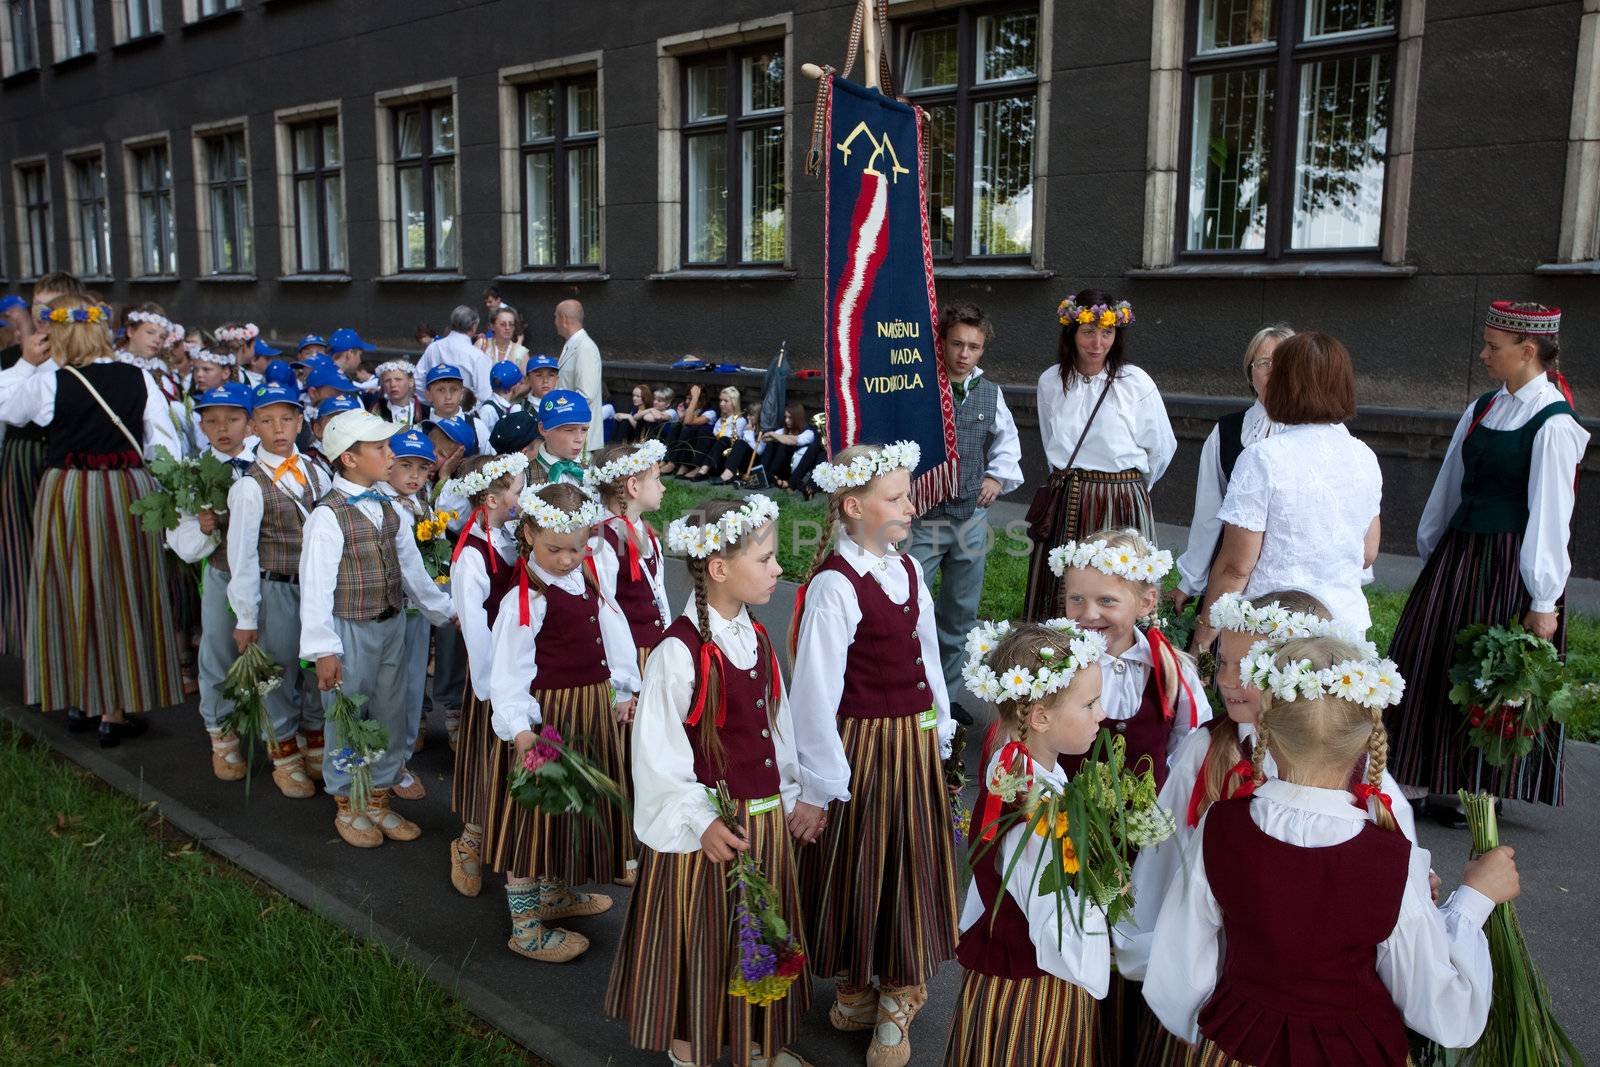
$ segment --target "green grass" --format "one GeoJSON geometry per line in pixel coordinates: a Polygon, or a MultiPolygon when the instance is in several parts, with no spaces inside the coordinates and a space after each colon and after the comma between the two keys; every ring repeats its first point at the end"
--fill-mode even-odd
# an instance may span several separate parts
{"type": "Polygon", "coordinates": [[[153,806],[141,807],[0,724],[0,937],[0,1063],[183,1064],[381,1064],[523,1065],[534,1062],[517,1046],[477,1021],[422,974],[211,857],[163,824],[153,806]]]}

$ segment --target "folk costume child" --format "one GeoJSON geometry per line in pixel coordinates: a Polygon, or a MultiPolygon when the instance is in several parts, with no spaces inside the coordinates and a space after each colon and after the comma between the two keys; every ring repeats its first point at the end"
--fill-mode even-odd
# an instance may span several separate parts
{"type": "Polygon", "coordinates": [[[772,640],[747,608],[768,602],[782,570],[776,560],[778,508],[764,496],[715,501],[672,523],[668,546],[685,555],[695,594],[650,658],[636,718],[634,827],[646,847],[608,988],[606,1012],[627,1022],[631,1044],[644,1049],[667,1051],[673,1065],[710,1065],[729,1052],[734,1064],[798,1067],[806,1062],[786,1048],[795,1039],[810,1001],[809,981],[803,972],[781,1000],[759,1007],[728,992],[733,969],[740,966],[727,865],[738,853],[749,853],[776,890],[779,913],[795,932],[801,922],[796,855],[785,820],[800,791],[793,725],[772,640]],[[723,822],[710,798],[720,782],[736,805],[737,833],[723,822]]]}
{"type": "Polygon", "coordinates": [[[1494,905],[1518,895],[1518,877],[1510,848],[1497,849],[1467,864],[1462,885],[1441,908],[1431,902],[1427,853],[1400,834],[1381,786],[1387,747],[1381,716],[1404,685],[1390,663],[1369,660],[1363,647],[1328,636],[1258,646],[1245,663],[1263,698],[1253,758],[1254,794],[1212,804],[1187,848],[1185,871],[1172,883],[1158,921],[1143,992],[1151,1008],[1171,1033],[1201,1045],[1198,1062],[1276,1067],[1356,1063],[1400,1067],[1408,1062],[1407,1026],[1451,1049],[1471,1045],[1485,1027],[1494,980],[1483,926],[1494,905]],[[1366,779],[1351,791],[1349,769],[1366,755],[1366,779]],[[1270,754],[1282,777],[1267,779],[1263,765],[1270,754]]]}
{"type": "Polygon", "coordinates": [[[428,369],[425,378],[425,390],[431,420],[440,421],[460,416],[473,427],[472,444],[465,450],[468,456],[490,452],[489,430],[477,415],[463,407],[466,391],[462,369],[449,363],[438,363],[428,369]]]}
{"type": "MultiPolygon", "coordinates": [[[[431,442],[419,429],[399,430],[389,441],[394,460],[386,481],[387,489],[411,536],[415,537],[417,524],[431,521],[432,511],[427,504],[426,495],[437,458],[431,442]]],[[[412,753],[420,750],[424,737],[422,713],[427,677],[432,628],[417,602],[408,596],[406,606],[406,632],[403,659],[406,682],[404,703],[407,711],[407,730],[403,752],[412,753]]],[[[405,800],[421,799],[427,794],[420,779],[412,775],[404,765],[393,795],[405,800]]]]}
{"type": "MultiPolygon", "coordinates": [[[[216,352],[202,346],[190,352],[191,398],[220,387],[236,380],[237,361],[234,355],[224,352],[216,352]]],[[[177,405],[178,412],[184,423],[184,431],[197,452],[203,452],[210,443],[201,425],[199,414],[191,399],[187,413],[181,400],[177,405]]]]}
{"type": "MultiPolygon", "coordinates": [[[[574,485],[550,485],[525,489],[519,499],[518,547],[521,554],[516,583],[502,601],[492,631],[489,693],[492,704],[491,724],[496,738],[480,777],[486,783],[504,783],[512,768],[534,744],[541,725],[555,730],[615,781],[624,781],[617,718],[628,714],[640,686],[637,664],[629,658],[626,618],[595,589],[583,563],[592,529],[601,517],[601,508],[574,485]]],[[[627,819],[619,809],[607,808],[605,827],[572,814],[556,815],[521,807],[503,787],[491,793],[485,819],[485,861],[491,870],[508,873],[507,894],[513,929],[507,946],[524,957],[549,962],[566,962],[584,953],[589,942],[580,934],[545,925],[557,920],[603,913],[613,905],[610,896],[575,890],[577,885],[611,881],[624,875],[627,819]]]]}
{"type": "Polygon", "coordinates": [[[233,640],[239,653],[255,642],[285,671],[282,683],[265,696],[264,703],[272,733],[268,743],[274,783],[285,796],[300,799],[312,797],[322,773],[324,742],[322,707],[316,693],[314,673],[300,667],[300,562],[305,520],[331,486],[329,474],[298,451],[294,442],[302,427],[302,410],[297,394],[281,385],[257,386],[252,397],[251,430],[259,438],[250,470],[234,484],[228,495],[228,599],[235,616],[233,640]]]}
{"type": "Polygon", "coordinates": [[[373,789],[366,810],[351,809],[350,776],[341,757],[341,739],[333,722],[329,726],[322,778],[337,804],[335,829],[348,845],[374,848],[385,840],[415,840],[421,829],[390,809],[390,796],[407,753],[404,744],[409,718],[405,702],[405,602],[408,594],[437,625],[448,621],[452,611],[449,599],[426,572],[415,539],[388,496],[374,487],[386,477],[394,458],[388,442],[396,427],[366,411],[339,413],[328,425],[323,442],[339,473],[306,522],[299,572],[302,594],[299,657],[315,664],[325,712],[341,689],[368,697],[361,713],[386,729],[390,741],[371,765],[373,789]]]}
{"type": "Polygon", "coordinates": [[[562,483],[580,486],[584,485],[584,466],[582,460],[587,442],[591,411],[587,400],[580,392],[558,389],[550,392],[540,401],[537,413],[542,441],[527,475],[530,485],[562,483]]]}
{"type": "Polygon", "coordinates": [[[956,954],[966,972],[945,1057],[946,1067],[1075,1067],[1096,1062],[1098,1000],[1105,996],[1110,974],[1110,940],[1103,911],[1088,905],[1079,917],[1077,896],[1069,889],[1059,895],[1037,891],[1046,840],[1024,824],[1011,826],[999,840],[991,823],[1024,808],[990,796],[990,784],[1000,774],[1026,777],[1039,787],[1063,788],[1067,780],[1059,765],[1060,757],[1085,753],[1096,740],[1103,715],[1099,702],[1103,640],[1062,619],[1046,625],[1014,624],[986,655],[975,650],[964,672],[974,690],[980,676],[1006,680],[1025,670],[1023,685],[1007,687],[998,705],[999,718],[974,809],[980,819],[971,844],[974,874],[961,915],[961,938],[956,954]],[[1007,878],[1006,867],[1024,846],[1023,857],[1007,878]]]}
{"type": "MultiPolygon", "coordinates": [[[[439,458],[433,475],[439,487],[434,494],[434,507],[457,516],[446,522],[447,534],[458,537],[472,508],[454,489],[453,475],[461,463],[479,454],[476,423],[458,413],[445,418],[430,417],[421,424],[439,458]]],[[[435,628],[433,674],[429,695],[431,708],[443,716],[452,751],[458,746],[462,697],[467,677],[465,644],[459,628],[452,624],[435,628]]],[[[447,380],[442,385],[459,386],[458,382],[447,380]]]]}
{"type": "Polygon", "coordinates": [[[955,950],[957,909],[954,843],[941,760],[949,757],[954,728],[941,669],[931,599],[915,559],[894,551],[913,518],[909,483],[920,454],[914,442],[846,448],[813,473],[817,484],[830,495],[828,521],[798,608],[792,696],[801,773],[801,799],[791,816],[791,829],[802,841],[801,877],[814,975],[836,979],[837,999],[829,1018],[838,1030],[872,1030],[868,1067],[902,1067],[909,1059],[908,1025],[926,999],[926,981],[955,950]]]}
{"type": "MultiPolygon", "coordinates": [[[[178,525],[166,534],[166,544],[181,561],[205,564],[201,590],[200,640],[198,650],[199,711],[211,743],[211,768],[217,779],[233,782],[245,778],[248,767],[240,751],[241,739],[234,733],[224,733],[220,722],[232,707],[220,694],[223,679],[237,652],[233,638],[234,622],[228,599],[229,572],[226,539],[230,513],[204,509],[197,515],[181,513],[178,525]]],[[[194,408],[213,457],[232,468],[234,480],[246,474],[254,462],[247,446],[252,400],[251,391],[241,383],[233,382],[195,397],[194,408]]]]}
{"type": "Polygon", "coordinates": [[[462,895],[476,896],[481,889],[483,833],[490,792],[504,789],[504,781],[485,781],[482,776],[498,743],[491,725],[489,686],[492,627],[506,592],[512,587],[519,569],[516,541],[504,528],[515,512],[518,496],[525,486],[526,455],[514,453],[498,457],[474,457],[463,465],[452,489],[472,507],[453,554],[449,586],[467,658],[467,680],[461,699],[462,715],[452,783],[452,808],[463,821],[463,833],[451,843],[451,882],[462,895]]]}
{"type": "Polygon", "coordinates": [[[529,383],[526,404],[530,410],[536,410],[539,403],[545,396],[557,387],[559,379],[559,359],[545,354],[537,354],[528,357],[525,373],[529,383]]]}
{"type": "Polygon", "coordinates": [[[374,376],[379,386],[378,392],[368,398],[369,411],[402,428],[416,427],[427,417],[426,409],[416,394],[415,380],[416,370],[414,365],[404,360],[393,360],[381,364],[375,369],[374,376]]]}

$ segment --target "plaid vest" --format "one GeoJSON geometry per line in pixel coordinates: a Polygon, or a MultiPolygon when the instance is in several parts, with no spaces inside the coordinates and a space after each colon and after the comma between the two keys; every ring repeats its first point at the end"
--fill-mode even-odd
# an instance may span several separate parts
{"type": "Polygon", "coordinates": [[[376,619],[387,611],[399,611],[404,605],[400,568],[395,543],[401,519],[393,506],[384,506],[381,530],[339,491],[333,489],[318,502],[332,511],[339,524],[344,540],[344,549],[339,562],[334,593],[333,615],[352,621],[367,621],[376,619]]]}
{"type": "MultiPolygon", "coordinates": [[[[315,505],[309,474],[307,486],[302,486],[288,474],[289,487],[304,504],[304,511],[273,483],[271,474],[257,461],[248,473],[259,485],[263,502],[263,511],[258,534],[258,562],[261,570],[278,574],[297,575],[303,535],[304,518],[315,505]]],[[[301,467],[307,466],[307,461],[302,457],[301,467]]]]}
{"type": "Polygon", "coordinates": [[[989,444],[997,431],[996,420],[1000,388],[984,376],[971,382],[965,401],[955,405],[956,434],[959,476],[956,494],[923,514],[924,519],[942,517],[965,520],[973,515],[986,468],[989,444]]]}

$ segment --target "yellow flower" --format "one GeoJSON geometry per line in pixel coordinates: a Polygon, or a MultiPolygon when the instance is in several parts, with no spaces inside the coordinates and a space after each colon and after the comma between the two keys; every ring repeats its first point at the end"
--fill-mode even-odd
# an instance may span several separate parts
{"type": "Polygon", "coordinates": [[[1081,324],[1090,324],[1093,320],[1093,313],[1088,309],[1083,309],[1078,312],[1077,318],[1077,322],[1081,324]]]}
{"type": "Polygon", "coordinates": [[[1109,310],[1100,314],[1098,325],[1103,328],[1113,327],[1116,323],[1116,314],[1109,310]]]}
{"type": "Polygon", "coordinates": [[[1062,837],[1062,859],[1064,872],[1069,875],[1075,875],[1080,869],[1079,861],[1074,847],[1070,838],[1062,837]]]}
{"type": "Polygon", "coordinates": [[[1043,837],[1049,834],[1058,838],[1065,838],[1068,827],[1068,815],[1063,812],[1056,815],[1054,823],[1053,834],[1048,819],[1039,820],[1036,824],[1034,831],[1037,835],[1043,837]]]}
{"type": "Polygon", "coordinates": [[[449,579],[449,575],[440,575],[434,579],[436,585],[442,587],[448,585],[449,579]]]}

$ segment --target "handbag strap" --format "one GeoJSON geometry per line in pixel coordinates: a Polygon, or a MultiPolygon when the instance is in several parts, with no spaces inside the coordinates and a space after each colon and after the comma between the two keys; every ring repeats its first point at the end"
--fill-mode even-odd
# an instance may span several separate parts
{"type": "Polygon", "coordinates": [[[1099,411],[1108,397],[1114,379],[1108,375],[1106,384],[1099,398],[1093,407],[1089,417],[1075,444],[1065,469],[1071,470],[1074,462],[1099,411]]]}
{"type": "Polygon", "coordinates": [[[75,367],[68,365],[61,368],[73,375],[83,386],[130,443],[136,453],[143,455],[143,446],[139,439],[135,437],[121,419],[97,390],[75,367]]]}

